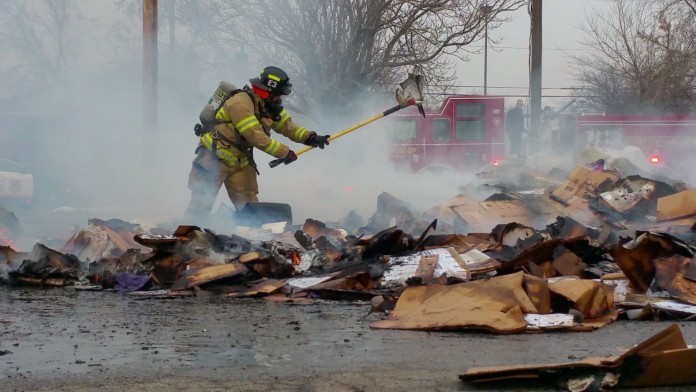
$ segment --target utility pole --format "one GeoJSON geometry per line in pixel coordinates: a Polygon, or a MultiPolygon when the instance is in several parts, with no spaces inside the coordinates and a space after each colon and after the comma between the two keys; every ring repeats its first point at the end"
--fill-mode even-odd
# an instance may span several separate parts
{"type": "Polygon", "coordinates": [[[142,0],[143,18],[143,64],[144,118],[145,132],[149,135],[156,133],[158,120],[158,97],[157,90],[158,68],[158,0],[142,0]]]}
{"type": "Polygon", "coordinates": [[[174,53],[176,42],[176,0],[168,0],[163,4],[167,6],[168,19],[169,39],[169,49],[172,54],[174,53]]]}
{"type": "Polygon", "coordinates": [[[488,33],[489,15],[492,9],[492,6],[486,4],[479,7],[484,15],[485,22],[484,29],[484,41],[485,39],[484,48],[484,95],[487,95],[487,76],[488,42],[488,33]]]}
{"type": "Polygon", "coordinates": [[[535,152],[539,150],[541,117],[542,68],[542,0],[530,0],[531,32],[531,53],[530,86],[530,113],[529,146],[530,152],[535,152]]]}

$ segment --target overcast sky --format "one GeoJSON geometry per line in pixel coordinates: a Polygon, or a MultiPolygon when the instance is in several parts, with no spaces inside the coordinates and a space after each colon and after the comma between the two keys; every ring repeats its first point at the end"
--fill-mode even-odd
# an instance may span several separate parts
{"type": "MultiPolygon", "coordinates": [[[[568,54],[587,49],[580,42],[586,36],[580,29],[581,24],[596,11],[609,12],[613,4],[611,0],[543,0],[543,73],[542,88],[572,87],[574,83],[568,67],[569,61],[568,54]]],[[[530,24],[530,17],[525,7],[511,14],[513,20],[504,24],[490,33],[491,40],[495,41],[497,49],[488,51],[488,94],[512,95],[519,94],[523,95],[528,93],[529,78],[528,55],[530,24]],[[523,87],[501,89],[495,87],[523,87]]],[[[461,93],[483,92],[484,68],[484,54],[471,55],[469,62],[460,62],[457,68],[457,72],[460,85],[480,87],[460,88],[461,93]]],[[[568,90],[545,90],[542,95],[568,95],[568,90]]],[[[551,104],[564,100],[545,98],[542,104],[551,104]]]]}
{"type": "MultiPolygon", "coordinates": [[[[544,0],[543,5],[543,95],[567,95],[570,91],[546,88],[567,88],[575,85],[568,66],[570,60],[568,54],[588,49],[579,44],[585,35],[580,29],[580,25],[593,13],[598,11],[605,12],[611,11],[612,0],[544,0]]],[[[528,56],[530,21],[526,6],[509,15],[513,20],[490,32],[491,45],[488,52],[488,94],[523,95],[528,93],[528,56]],[[519,87],[517,88],[498,88],[500,87],[519,87]]],[[[114,5],[115,1],[80,1],[81,12],[92,21],[88,26],[94,36],[105,36],[113,23],[124,20],[124,16],[114,5]]],[[[483,93],[484,54],[470,54],[469,61],[459,61],[456,68],[459,85],[464,86],[456,92],[463,93],[483,93]]],[[[84,59],[89,63],[97,63],[115,54],[109,45],[100,45],[90,51],[91,55],[84,59]]],[[[544,104],[561,102],[565,99],[549,99],[544,99],[544,104]]],[[[476,44],[481,48],[482,42],[476,44]]]]}
{"type": "MultiPolygon", "coordinates": [[[[599,11],[606,12],[611,10],[612,0],[543,0],[543,87],[571,87],[574,83],[568,71],[568,53],[575,53],[579,50],[587,50],[578,42],[583,39],[584,35],[579,26],[594,12],[599,11]]],[[[497,42],[488,47],[488,82],[489,94],[525,94],[528,86],[528,55],[530,20],[526,7],[510,14],[512,21],[505,23],[500,27],[490,32],[490,39],[497,42]],[[523,87],[514,89],[500,89],[495,87],[523,87]]],[[[459,84],[467,86],[479,86],[462,88],[462,92],[482,92],[483,87],[484,54],[470,54],[468,62],[459,62],[457,69],[459,84]]],[[[94,24],[93,28],[105,27],[114,22],[114,16],[121,20],[123,16],[116,8],[113,1],[81,1],[81,10],[87,17],[107,22],[94,24]]],[[[565,95],[568,91],[558,90],[544,90],[545,95],[565,95]]]]}

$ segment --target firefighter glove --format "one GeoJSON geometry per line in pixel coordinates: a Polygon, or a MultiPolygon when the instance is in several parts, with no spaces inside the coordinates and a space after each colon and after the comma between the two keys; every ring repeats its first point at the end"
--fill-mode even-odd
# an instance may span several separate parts
{"type": "Polygon", "coordinates": [[[306,140],[304,144],[314,147],[319,147],[320,149],[324,149],[325,145],[329,145],[329,135],[320,136],[315,133],[316,132],[311,132],[309,137],[306,140]]]}
{"type": "Polygon", "coordinates": [[[286,156],[285,158],[280,159],[280,162],[285,164],[286,165],[297,160],[297,156],[294,151],[290,150],[286,156]]]}

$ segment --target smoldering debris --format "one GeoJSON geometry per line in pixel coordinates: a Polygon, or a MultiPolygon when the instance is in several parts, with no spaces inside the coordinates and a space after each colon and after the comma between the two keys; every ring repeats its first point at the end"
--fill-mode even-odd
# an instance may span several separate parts
{"type": "MultiPolygon", "coordinates": [[[[518,166],[516,176],[527,180],[506,186],[491,171],[484,174],[498,184],[495,193],[463,192],[437,206],[429,206],[421,211],[387,192],[378,196],[376,211],[364,227],[352,212],[341,222],[350,222],[353,227],[309,218],[299,226],[281,222],[257,229],[241,227],[226,235],[196,226],[148,229],[116,219],[108,220],[91,219],[56,251],[38,242],[30,252],[22,252],[9,245],[0,246],[0,282],[8,286],[63,287],[68,290],[108,290],[137,299],[159,299],[217,295],[228,299],[249,298],[279,302],[328,300],[364,303],[372,329],[446,330],[481,330],[498,333],[588,332],[620,320],[691,320],[696,318],[696,211],[691,204],[695,190],[635,175],[626,177],[595,162],[577,167],[562,181],[518,166]]],[[[557,369],[568,385],[652,385],[653,380],[629,381],[611,378],[617,367],[593,369],[588,375],[567,371],[576,365],[547,365],[557,369]]],[[[511,371],[507,368],[473,369],[462,375],[462,380],[472,381],[545,375],[546,365],[511,371]]],[[[17,239],[21,225],[8,210],[1,225],[17,239]]]]}
{"type": "MultiPolygon", "coordinates": [[[[469,186],[460,187],[461,192],[437,206],[414,206],[394,195],[382,192],[376,200],[376,212],[365,221],[352,212],[339,223],[308,219],[298,226],[287,222],[271,222],[259,228],[239,227],[227,234],[196,226],[160,227],[149,229],[117,219],[106,220],[92,219],[55,250],[38,243],[27,253],[6,242],[0,245],[0,283],[9,286],[112,291],[130,298],[155,300],[197,296],[220,296],[231,301],[244,297],[277,302],[346,301],[364,303],[370,327],[377,329],[484,331],[499,333],[589,332],[619,320],[696,320],[696,212],[693,201],[696,191],[669,179],[653,180],[638,173],[626,176],[597,162],[577,166],[561,180],[557,168],[546,174],[517,165],[513,174],[492,170],[480,174],[492,184],[485,191],[469,186]]],[[[539,367],[471,369],[461,379],[474,382],[519,377],[544,377],[552,367],[572,387],[591,385],[654,385],[654,379],[627,380],[618,370],[632,366],[633,355],[606,368],[603,361],[589,363],[590,373],[576,372],[577,364],[544,365],[539,367]]],[[[22,237],[21,222],[8,210],[1,210],[0,232],[14,240],[22,237]]],[[[635,352],[646,361],[655,361],[664,354],[635,352]]],[[[683,358],[693,365],[693,356],[685,347],[672,347],[684,351],[683,358]]],[[[680,383],[694,380],[676,377],[680,383]]],[[[656,374],[668,370],[654,367],[656,374]]],[[[664,336],[677,336],[673,329],[664,336]]]]}

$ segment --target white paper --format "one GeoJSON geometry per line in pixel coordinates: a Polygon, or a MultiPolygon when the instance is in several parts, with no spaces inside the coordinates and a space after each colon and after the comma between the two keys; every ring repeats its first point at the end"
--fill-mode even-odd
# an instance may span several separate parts
{"type": "Polygon", "coordinates": [[[545,328],[568,327],[572,327],[574,324],[574,319],[573,315],[567,314],[525,314],[524,316],[526,321],[528,325],[527,328],[545,328]]]}
{"type": "Polygon", "coordinates": [[[659,302],[651,303],[651,307],[662,310],[673,311],[690,314],[696,314],[696,306],[691,305],[677,302],[669,301],[661,301],[659,302]]]}
{"type": "Polygon", "coordinates": [[[289,285],[297,288],[304,289],[329,280],[332,277],[326,276],[322,276],[318,277],[300,277],[287,279],[286,281],[289,285]]]}

